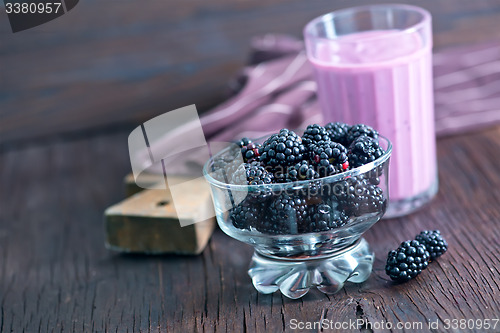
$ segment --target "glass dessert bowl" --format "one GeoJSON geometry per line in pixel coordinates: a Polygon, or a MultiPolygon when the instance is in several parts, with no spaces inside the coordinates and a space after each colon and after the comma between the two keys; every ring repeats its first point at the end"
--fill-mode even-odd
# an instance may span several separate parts
{"type": "Polygon", "coordinates": [[[227,148],[212,157],[204,166],[204,175],[210,185],[218,224],[227,235],[254,247],[255,251],[248,272],[256,289],[266,294],[280,290],[283,295],[294,299],[303,297],[313,286],[325,293],[334,293],[340,290],[346,281],[357,283],[364,282],[371,274],[374,255],[367,242],[360,236],[384,216],[388,201],[388,168],[392,145],[385,137],[379,137],[379,143],[384,152],[379,158],[362,166],[340,173],[322,178],[292,182],[255,185],[233,184],[240,173],[246,176],[239,147],[235,145],[227,148]]]}

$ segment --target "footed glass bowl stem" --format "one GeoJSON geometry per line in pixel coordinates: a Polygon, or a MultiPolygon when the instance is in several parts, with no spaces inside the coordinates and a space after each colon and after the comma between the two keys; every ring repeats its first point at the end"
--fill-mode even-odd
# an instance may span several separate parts
{"type": "Polygon", "coordinates": [[[367,279],[371,273],[374,259],[374,254],[365,239],[362,238],[350,246],[345,248],[338,252],[326,257],[301,259],[292,260],[284,258],[264,256],[256,251],[253,256],[250,268],[248,272],[256,289],[260,292],[266,294],[273,293],[279,289],[283,295],[293,299],[299,298],[305,295],[311,288],[315,287],[322,292],[328,294],[336,293],[344,286],[345,282],[362,283],[367,279]]]}

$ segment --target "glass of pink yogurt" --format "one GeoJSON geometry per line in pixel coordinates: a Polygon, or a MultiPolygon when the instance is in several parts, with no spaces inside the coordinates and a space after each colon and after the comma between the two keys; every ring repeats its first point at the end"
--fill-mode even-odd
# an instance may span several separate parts
{"type": "Polygon", "coordinates": [[[435,140],[431,53],[432,45],[431,16],[426,10],[414,6],[394,4],[364,6],[340,10],[320,16],[307,24],[304,33],[308,58],[314,68],[317,82],[319,99],[325,123],[339,121],[352,125],[360,123],[372,126],[393,143],[393,149],[390,165],[389,190],[390,196],[389,206],[385,217],[403,216],[412,212],[431,200],[438,188],[435,140]]]}

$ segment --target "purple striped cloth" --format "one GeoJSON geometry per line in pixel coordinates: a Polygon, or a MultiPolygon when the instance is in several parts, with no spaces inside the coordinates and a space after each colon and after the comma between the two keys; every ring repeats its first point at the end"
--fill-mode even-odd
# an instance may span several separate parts
{"type": "MultiPolygon", "coordinates": [[[[202,126],[208,141],[226,141],[244,136],[259,137],[282,128],[302,128],[311,123],[323,123],[316,97],[316,87],[311,67],[307,61],[302,42],[289,36],[279,35],[266,35],[252,40],[251,64],[243,70],[242,76],[235,81],[243,83],[232,98],[202,116],[202,126]]],[[[478,129],[500,123],[500,40],[488,43],[445,50],[433,54],[434,72],[436,135],[441,136],[478,129]]]]}
{"type": "MultiPolygon", "coordinates": [[[[311,67],[307,60],[301,41],[286,35],[266,35],[252,39],[252,51],[249,65],[242,70],[241,74],[231,85],[233,94],[227,101],[202,115],[201,122],[207,142],[228,142],[245,136],[252,138],[262,137],[283,128],[304,128],[309,124],[323,122],[316,94],[316,85],[311,67]]],[[[436,135],[441,136],[478,129],[500,123],[500,41],[486,43],[435,52],[433,60],[434,72],[436,135]]],[[[181,142],[189,140],[189,132],[166,133],[160,142],[181,142]]],[[[156,165],[151,171],[162,173],[156,165]]]]}

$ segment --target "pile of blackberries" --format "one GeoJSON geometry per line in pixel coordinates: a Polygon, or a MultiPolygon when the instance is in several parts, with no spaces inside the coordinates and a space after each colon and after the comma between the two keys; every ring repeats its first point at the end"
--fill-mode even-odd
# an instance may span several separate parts
{"type": "Polygon", "coordinates": [[[426,230],[417,235],[414,240],[409,240],[404,242],[395,250],[389,252],[385,270],[387,275],[393,280],[400,282],[405,282],[415,277],[423,271],[428,266],[429,262],[434,260],[447,251],[448,245],[441,235],[439,230],[426,230]]]}
{"type": "Polygon", "coordinates": [[[222,155],[214,163],[215,168],[224,169],[221,173],[221,181],[238,185],[260,185],[248,187],[249,193],[243,201],[234,200],[234,208],[230,210],[229,217],[236,228],[254,230],[270,234],[295,234],[326,231],[344,226],[353,218],[371,213],[382,214],[385,209],[387,201],[382,189],[378,187],[381,170],[376,170],[376,175],[352,177],[336,183],[322,181],[322,178],[344,172],[375,160],[383,155],[384,151],[379,144],[377,131],[368,126],[359,124],[352,126],[338,122],[328,124],[324,127],[317,124],[309,125],[301,136],[290,130],[283,129],[267,138],[262,144],[258,144],[247,138],[242,138],[238,143],[237,159],[222,155]],[[299,182],[309,181],[306,185],[302,183],[278,192],[269,184],[299,182]]]}

